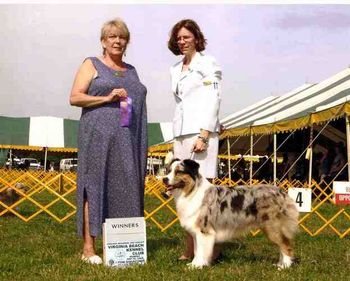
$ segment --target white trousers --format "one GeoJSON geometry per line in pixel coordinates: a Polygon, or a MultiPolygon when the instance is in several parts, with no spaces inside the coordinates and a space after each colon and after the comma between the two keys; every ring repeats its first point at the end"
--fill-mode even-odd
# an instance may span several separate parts
{"type": "Polygon", "coordinates": [[[185,159],[190,159],[194,160],[200,164],[199,173],[206,178],[213,178],[217,177],[218,156],[218,152],[219,140],[218,133],[210,133],[207,148],[205,151],[198,153],[193,153],[193,156],[191,151],[195,142],[198,138],[198,134],[193,134],[182,136],[176,137],[174,141],[174,157],[182,160],[185,159]]]}

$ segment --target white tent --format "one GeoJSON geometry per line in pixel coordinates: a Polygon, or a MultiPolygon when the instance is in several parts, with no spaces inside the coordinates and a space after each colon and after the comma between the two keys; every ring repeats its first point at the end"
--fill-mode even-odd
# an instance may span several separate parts
{"type": "Polygon", "coordinates": [[[290,131],[296,129],[305,127],[315,123],[319,123],[329,119],[330,115],[328,111],[342,105],[346,106],[338,112],[333,112],[331,117],[337,118],[348,111],[346,104],[350,101],[350,67],[346,69],[317,84],[306,84],[279,97],[270,97],[259,102],[243,110],[221,119],[221,122],[227,130],[223,135],[223,137],[235,135],[248,134],[264,134],[268,133],[290,131]]]}

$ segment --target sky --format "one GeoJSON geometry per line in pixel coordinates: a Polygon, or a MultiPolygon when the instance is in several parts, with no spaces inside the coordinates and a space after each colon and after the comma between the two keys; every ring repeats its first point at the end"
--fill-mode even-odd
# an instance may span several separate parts
{"type": "Polygon", "coordinates": [[[181,60],[181,56],[175,56],[166,48],[172,26],[181,19],[188,18],[194,19],[200,26],[207,40],[208,44],[204,53],[214,56],[222,68],[223,73],[220,118],[225,117],[271,95],[280,96],[306,83],[317,83],[350,66],[350,5],[287,5],[205,4],[86,4],[21,4],[0,4],[0,115],[17,117],[40,116],[52,116],[79,120],[81,108],[69,106],[69,96],[76,71],[85,58],[91,56],[100,56],[102,51],[99,39],[101,26],[107,21],[120,16],[127,24],[131,33],[131,41],[127,50],[125,61],[135,66],[142,82],[147,88],[148,122],[171,122],[175,104],[170,85],[170,66],[181,60]]]}

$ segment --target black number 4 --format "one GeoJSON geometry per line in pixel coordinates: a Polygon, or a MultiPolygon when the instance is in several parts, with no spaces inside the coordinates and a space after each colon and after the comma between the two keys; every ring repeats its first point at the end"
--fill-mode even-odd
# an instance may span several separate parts
{"type": "Polygon", "coordinates": [[[298,192],[295,202],[299,204],[299,207],[302,207],[303,202],[302,199],[302,192],[298,192]]]}

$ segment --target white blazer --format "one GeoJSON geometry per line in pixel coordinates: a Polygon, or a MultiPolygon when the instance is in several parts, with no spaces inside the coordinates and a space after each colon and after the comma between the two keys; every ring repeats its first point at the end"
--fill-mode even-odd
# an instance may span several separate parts
{"type": "Polygon", "coordinates": [[[187,70],[182,73],[183,60],[177,63],[169,69],[171,73],[172,89],[176,103],[173,124],[173,135],[176,137],[184,135],[200,133],[200,128],[212,132],[219,132],[219,120],[218,115],[220,104],[221,80],[222,74],[221,70],[216,61],[213,57],[197,52],[193,58],[187,70]]]}

